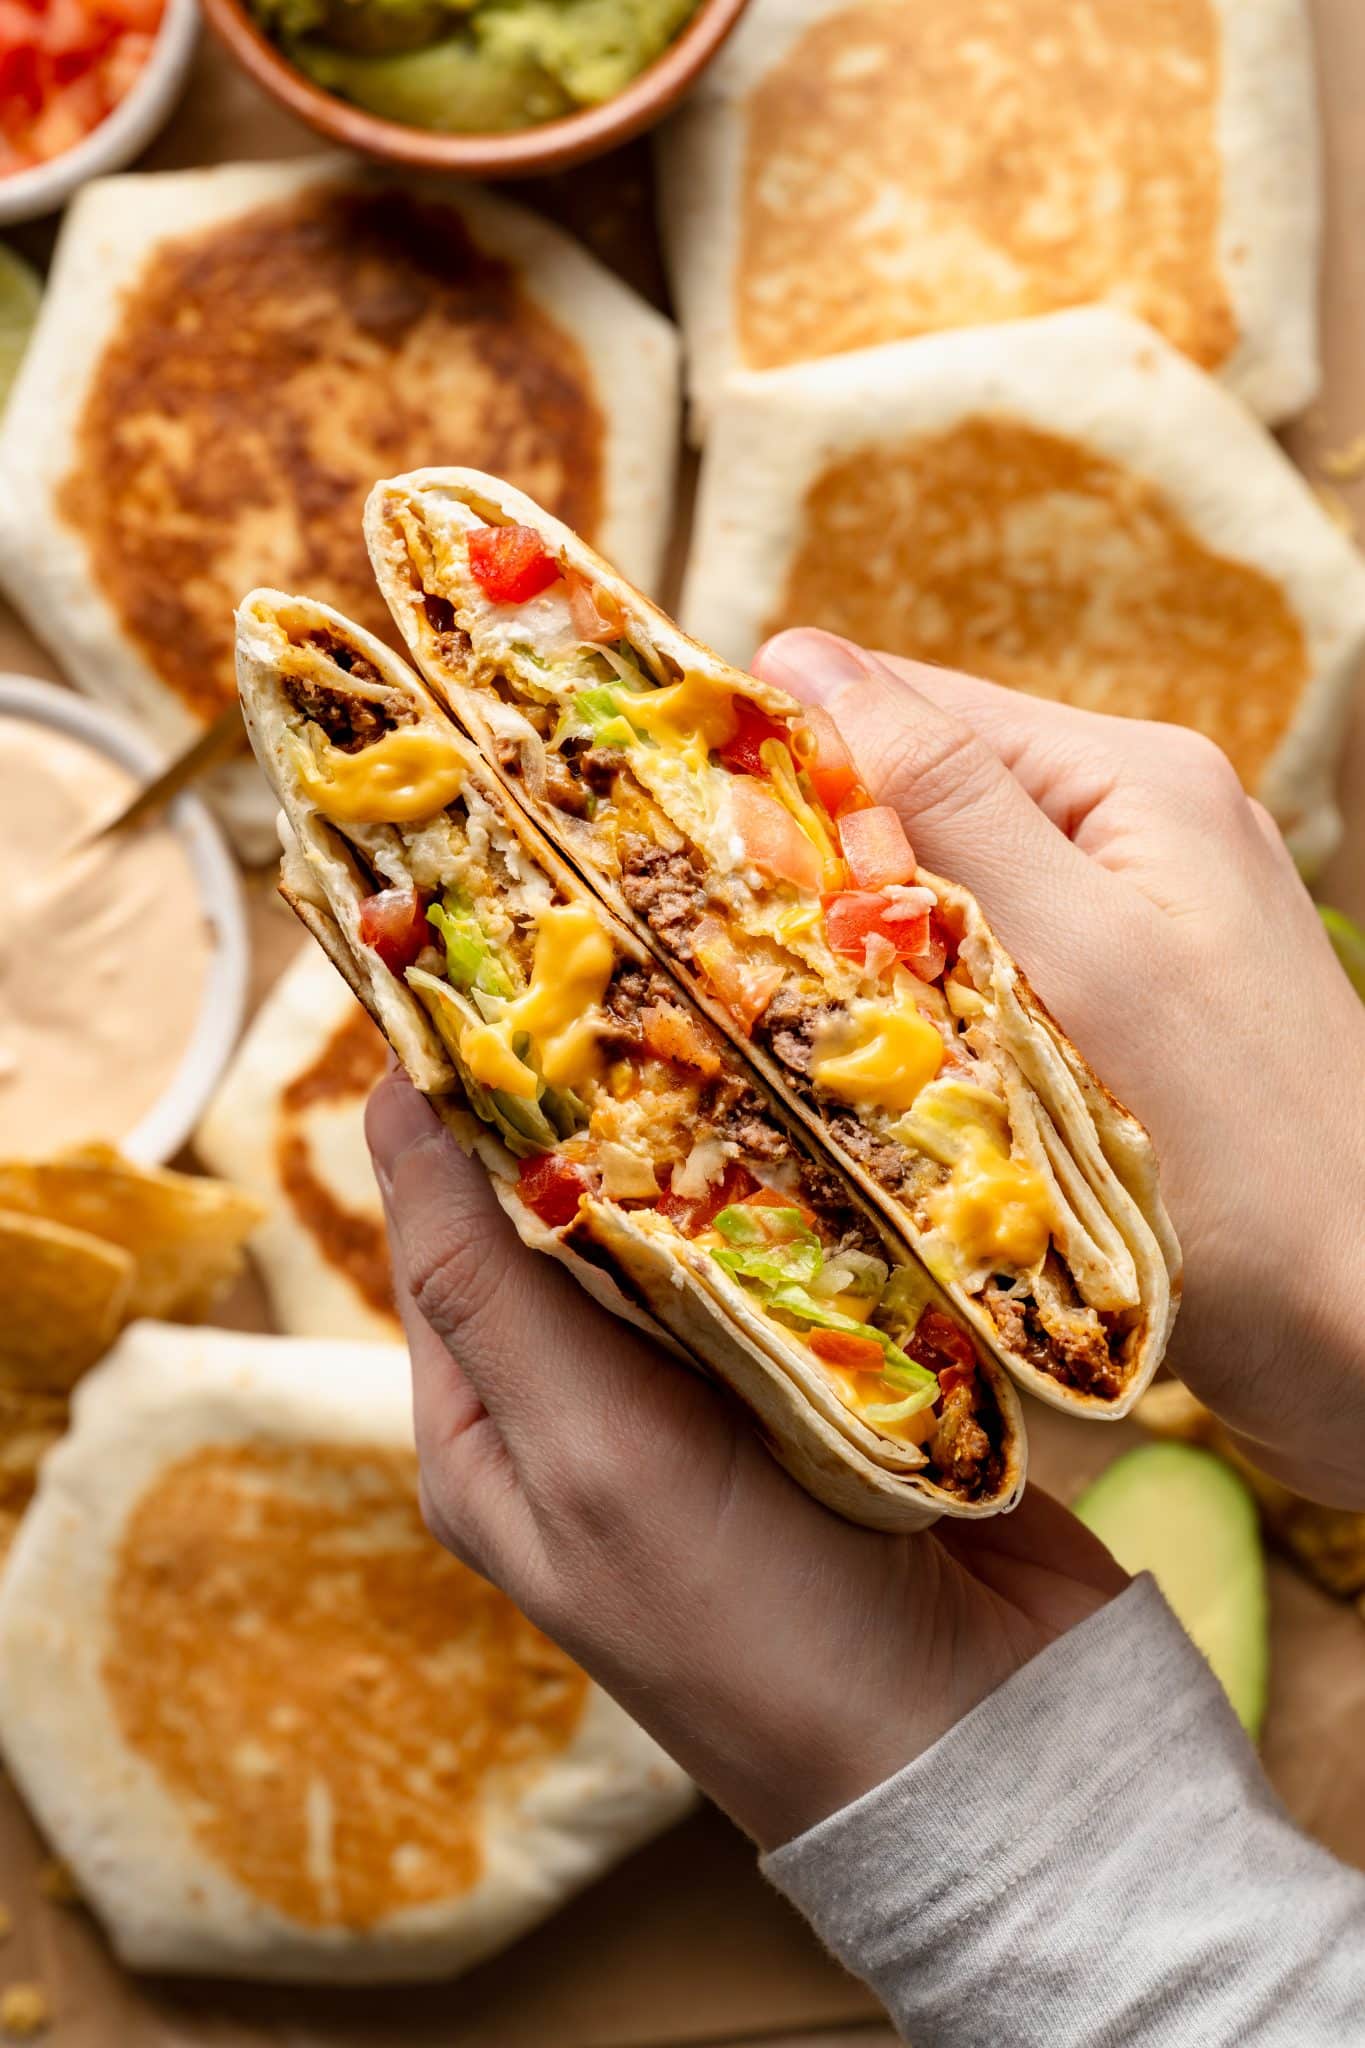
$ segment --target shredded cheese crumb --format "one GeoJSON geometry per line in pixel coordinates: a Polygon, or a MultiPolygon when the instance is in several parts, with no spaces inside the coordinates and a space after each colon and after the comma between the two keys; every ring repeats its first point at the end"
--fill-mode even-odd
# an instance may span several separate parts
{"type": "Polygon", "coordinates": [[[0,2030],[11,2039],[29,2039],[44,2031],[50,2023],[51,2013],[46,1994],[39,1984],[32,1982],[16,1982],[0,1990],[0,2030]]]}
{"type": "Polygon", "coordinates": [[[73,1875],[68,1866],[59,1859],[53,1857],[42,1866],[37,1877],[37,1889],[42,1897],[54,1904],[73,1905],[80,1903],[80,1892],[73,1875]]]}
{"type": "Polygon", "coordinates": [[[1320,459],[1320,465],[1325,474],[1339,481],[1354,481],[1365,476],[1365,431],[1340,448],[1324,451],[1320,459]]]}

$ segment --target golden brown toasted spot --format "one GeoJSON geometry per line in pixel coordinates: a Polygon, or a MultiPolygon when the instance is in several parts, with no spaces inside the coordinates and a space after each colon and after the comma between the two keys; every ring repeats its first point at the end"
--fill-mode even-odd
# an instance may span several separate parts
{"type": "Polygon", "coordinates": [[[324,1260],[344,1273],[374,1312],[396,1319],[387,1239],[377,1206],[360,1211],[345,1204],[318,1172],[309,1130],[309,1112],[328,1106],[347,1105],[356,1112],[381,1076],[384,1066],[384,1040],[359,1005],[333,1032],[312,1065],[294,1079],[283,1093],[276,1142],[276,1160],[282,1188],[295,1216],[314,1241],[324,1260]]]}
{"type": "Polygon", "coordinates": [[[75,466],[61,489],[61,514],[85,539],[98,586],[150,667],[193,713],[208,720],[233,696],[232,609],[253,583],[307,590],[389,638],[393,629],[370,572],[360,530],[364,497],[376,477],[427,464],[464,462],[506,475],[591,536],[600,521],[603,426],[588,364],[578,344],[527,296],[513,270],[477,249],[454,211],[404,195],[326,188],[157,246],[125,296],[121,320],[97,367],[79,428],[75,466]]]}
{"type": "Polygon", "coordinates": [[[1063,438],[1008,420],[976,418],[942,433],[852,455],[827,469],[807,493],[801,542],[791,562],[780,610],[764,631],[796,623],[815,624],[868,644],[960,669],[1042,696],[1108,712],[1195,726],[1221,745],[1251,788],[1293,717],[1310,668],[1303,632],[1278,585],[1254,568],[1218,555],[1199,542],[1160,491],[1145,478],[1063,438]]]}
{"type": "Polygon", "coordinates": [[[111,1586],[104,1680],[123,1735],[173,1794],[204,1851],[246,1889],[304,1925],[365,1928],[398,1911],[468,1892],[481,1878],[486,1812],[518,1795],[575,1736],[587,1698],[587,1680],[507,1599],[447,1555],[424,1530],[416,1501],[414,1457],[378,1447],[236,1445],[201,1449],[168,1468],[149,1486],[126,1523],[111,1586]]]}
{"type": "Polygon", "coordinates": [[[809,27],[749,97],[735,312],[740,356],[750,367],[769,367],[950,327],[983,324],[1108,299],[1145,318],[1205,367],[1223,363],[1238,339],[1217,249],[1222,183],[1216,140],[1222,54],[1212,0],[858,0],[809,27]]]}

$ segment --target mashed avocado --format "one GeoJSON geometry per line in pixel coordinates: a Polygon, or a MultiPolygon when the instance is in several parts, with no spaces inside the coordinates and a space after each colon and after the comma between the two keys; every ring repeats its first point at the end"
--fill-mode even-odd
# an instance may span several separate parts
{"type": "Polygon", "coordinates": [[[667,47],[693,12],[699,0],[250,0],[256,16],[292,61],[316,83],[380,116],[406,124],[444,132],[500,132],[529,127],[616,96],[667,47]]]}

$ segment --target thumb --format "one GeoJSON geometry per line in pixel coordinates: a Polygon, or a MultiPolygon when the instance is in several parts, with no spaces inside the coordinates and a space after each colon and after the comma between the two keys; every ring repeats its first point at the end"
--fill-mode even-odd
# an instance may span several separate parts
{"type": "Polygon", "coordinates": [[[1009,950],[1023,953],[1045,999],[1060,1007],[1091,978],[1084,936],[1113,921],[1119,885],[1053,824],[975,728],[926,697],[874,655],[830,633],[797,628],[777,635],[758,651],[753,671],[806,703],[819,704],[835,719],[871,792],[899,813],[921,865],[971,889],[1009,950]]]}

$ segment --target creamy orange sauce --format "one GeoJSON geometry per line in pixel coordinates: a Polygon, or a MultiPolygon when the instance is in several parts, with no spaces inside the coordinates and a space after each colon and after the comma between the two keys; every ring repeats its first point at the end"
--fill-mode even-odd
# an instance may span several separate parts
{"type": "Polygon", "coordinates": [[[120,1140],[148,1113],[169,1083],[191,1036],[209,967],[211,941],[189,859],[176,833],[159,823],[79,849],[81,839],[126,803],[135,785],[127,772],[98,751],[32,719],[4,715],[0,720],[0,900],[0,1143],[9,1154],[40,1155],[93,1138],[120,1140]]]}

